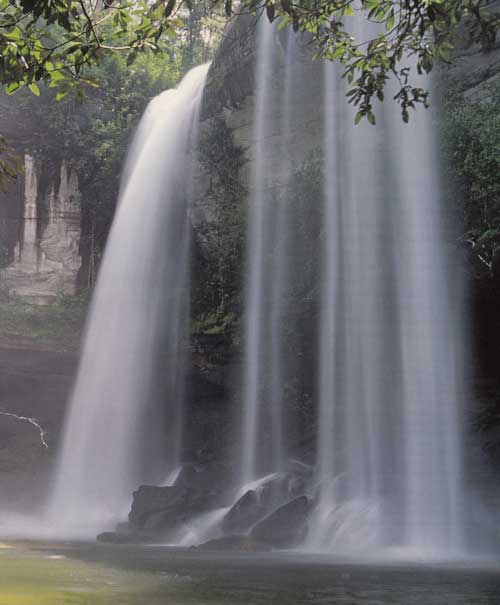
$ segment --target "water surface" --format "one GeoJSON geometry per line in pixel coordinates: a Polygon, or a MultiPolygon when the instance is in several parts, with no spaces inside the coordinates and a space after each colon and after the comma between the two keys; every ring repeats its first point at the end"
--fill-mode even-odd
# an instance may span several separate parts
{"type": "Polygon", "coordinates": [[[0,548],[0,605],[149,605],[254,605],[267,604],[292,605],[304,604],[325,605],[496,605],[500,602],[500,574],[493,564],[486,570],[476,565],[455,567],[444,565],[427,566],[379,565],[354,565],[321,558],[290,554],[204,553],[196,550],[147,547],[122,547],[91,545],[16,544],[13,548],[0,548]]]}

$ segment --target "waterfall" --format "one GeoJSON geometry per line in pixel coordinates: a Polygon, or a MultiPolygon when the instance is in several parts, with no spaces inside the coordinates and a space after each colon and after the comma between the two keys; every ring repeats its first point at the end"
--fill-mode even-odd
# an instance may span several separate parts
{"type": "Polygon", "coordinates": [[[325,151],[324,210],[327,233],[323,254],[320,345],[320,411],[318,455],[319,498],[310,538],[313,548],[320,549],[395,546],[419,552],[459,553],[463,547],[462,490],[462,453],[460,415],[462,385],[458,355],[462,335],[457,307],[452,299],[446,270],[439,209],[440,189],[431,112],[422,109],[411,116],[410,124],[404,124],[393,107],[382,106],[377,130],[366,124],[353,126],[354,111],[345,105],[345,91],[333,65],[325,65],[325,151]]]}
{"type": "MultiPolygon", "coordinates": [[[[408,552],[460,553],[463,549],[461,399],[464,385],[459,353],[464,339],[459,306],[453,298],[444,251],[440,212],[440,182],[431,111],[420,108],[405,125],[392,102],[376,105],[378,125],[354,124],[355,110],[346,103],[346,87],[338,66],[326,61],[323,66],[323,99],[317,99],[317,110],[323,112],[323,140],[319,142],[323,160],[323,198],[317,202],[322,219],[317,337],[317,443],[315,480],[310,492],[314,505],[305,548],[316,551],[404,549],[408,552]]],[[[288,247],[294,235],[286,205],[278,192],[292,179],[294,146],[290,101],[299,113],[303,86],[300,61],[290,55],[290,38],[280,47],[278,29],[261,19],[258,27],[252,168],[248,221],[244,388],[241,449],[241,483],[287,467],[287,425],[291,412],[283,387],[292,379],[293,353],[286,345],[286,331],[291,318],[287,313],[287,302],[294,275],[306,269],[292,263],[288,247]],[[277,65],[281,65],[284,77],[272,78],[277,65]],[[273,119],[279,106],[282,120],[273,119]],[[281,129],[277,147],[275,128],[281,129]]],[[[423,88],[431,84],[422,77],[423,88]]]]}
{"type": "Polygon", "coordinates": [[[67,534],[92,535],[126,517],[133,492],[144,481],[159,481],[180,465],[187,326],[189,311],[189,228],[187,212],[193,181],[193,163],[187,151],[196,142],[199,108],[208,66],[201,66],[190,71],[176,89],[166,91],[151,101],[141,121],[125,167],[118,207],[107,244],[91,306],[79,369],[66,421],[62,447],[49,512],[52,523],[67,534]]]}
{"type": "MultiPolygon", "coordinates": [[[[265,144],[265,136],[270,125],[267,112],[271,93],[274,54],[271,49],[274,43],[272,27],[260,27],[257,34],[257,45],[259,49],[256,68],[256,106],[254,127],[255,155],[253,164],[252,185],[253,189],[250,199],[251,211],[248,218],[249,255],[248,260],[247,304],[245,332],[245,354],[244,369],[245,373],[244,394],[242,465],[241,475],[244,483],[255,479],[259,468],[258,452],[259,448],[258,438],[261,428],[262,397],[264,393],[262,386],[265,365],[264,358],[266,332],[267,288],[265,271],[267,258],[269,231],[269,206],[266,194],[270,187],[270,176],[268,170],[268,150],[265,144]]],[[[277,417],[272,411],[275,407],[271,401],[271,415],[274,421],[277,417]]],[[[272,356],[270,363],[278,361],[272,356]]],[[[278,371],[275,364],[272,369],[278,371]]]]}
{"type": "MultiPolygon", "coordinates": [[[[440,182],[431,111],[419,109],[405,125],[391,102],[376,105],[377,126],[353,123],[356,109],[348,105],[340,67],[327,61],[312,64],[306,41],[291,31],[282,31],[262,18],[257,27],[254,108],[249,151],[246,270],[243,331],[242,410],[237,434],[239,481],[222,489],[221,502],[210,497],[179,530],[185,546],[223,533],[225,516],[237,510],[248,491],[265,494],[241,530],[245,532],[297,496],[304,511],[303,549],[316,552],[453,554],[463,552],[463,481],[461,409],[463,388],[461,310],[453,295],[444,249],[440,210],[440,182]],[[309,91],[320,81],[323,94],[313,99],[309,91]]],[[[164,494],[173,493],[181,482],[184,395],[189,312],[189,202],[193,196],[194,164],[190,151],[197,145],[200,102],[208,67],[192,69],[176,90],[167,91],[152,101],[145,113],[127,161],[119,201],[90,312],[80,367],[69,410],[49,516],[66,535],[90,535],[125,518],[136,486],[147,482],[163,486],[164,494]]]]}
{"type": "Polygon", "coordinates": [[[244,484],[256,480],[259,476],[284,470],[287,457],[285,399],[285,384],[289,374],[288,357],[283,348],[282,335],[285,328],[290,277],[287,260],[290,249],[290,226],[286,201],[277,192],[288,185],[293,154],[293,144],[289,137],[292,120],[299,117],[293,103],[293,86],[299,84],[300,66],[295,65],[298,51],[297,39],[291,30],[286,33],[283,48],[279,47],[273,26],[261,23],[257,32],[257,48],[255,111],[253,128],[254,152],[248,219],[248,238],[244,366],[244,405],[242,429],[242,463],[241,476],[244,484]],[[274,77],[279,66],[283,69],[283,87],[277,86],[274,77]],[[283,109],[280,121],[273,122],[272,114],[277,104],[283,109]],[[281,145],[271,144],[269,138],[270,134],[280,133],[281,145]]]}

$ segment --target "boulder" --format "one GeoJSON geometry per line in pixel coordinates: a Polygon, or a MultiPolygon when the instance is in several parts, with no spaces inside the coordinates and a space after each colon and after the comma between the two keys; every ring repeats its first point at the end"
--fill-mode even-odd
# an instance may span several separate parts
{"type": "Polygon", "coordinates": [[[223,531],[227,533],[244,532],[248,531],[258,520],[263,518],[269,510],[260,504],[260,499],[257,493],[252,490],[248,490],[244,495],[240,497],[230,509],[224,518],[222,525],[223,531]]]}
{"type": "Polygon", "coordinates": [[[133,493],[133,500],[131,510],[128,517],[130,526],[139,529],[143,528],[151,516],[155,513],[169,511],[173,513],[178,510],[182,510],[187,505],[189,490],[183,486],[162,487],[143,485],[137,491],[133,493]]]}
{"type": "Polygon", "coordinates": [[[287,502],[290,498],[290,489],[292,477],[289,473],[273,473],[265,482],[260,484],[256,490],[258,495],[260,504],[269,511],[275,508],[284,502],[287,502]]]}
{"type": "Polygon", "coordinates": [[[170,487],[142,486],[133,494],[133,501],[129,517],[129,526],[131,532],[144,532],[160,536],[174,529],[191,517],[216,507],[218,497],[212,492],[187,487],[181,482],[177,481],[175,485],[170,487]]]}
{"type": "Polygon", "coordinates": [[[203,478],[203,474],[194,464],[190,463],[184,463],[174,483],[174,486],[182,485],[188,488],[199,488],[203,478]]]}
{"type": "Polygon", "coordinates": [[[183,464],[180,472],[174,484],[175,486],[182,485],[188,488],[209,491],[214,491],[220,488],[224,485],[224,481],[227,477],[228,472],[226,467],[220,463],[212,461],[207,464],[199,464],[187,463],[183,464]]]}
{"type": "Polygon", "coordinates": [[[256,541],[278,548],[282,548],[294,546],[301,543],[305,538],[307,531],[307,523],[308,517],[311,507],[309,499],[305,496],[300,496],[275,510],[275,511],[254,526],[249,536],[256,541]]]}

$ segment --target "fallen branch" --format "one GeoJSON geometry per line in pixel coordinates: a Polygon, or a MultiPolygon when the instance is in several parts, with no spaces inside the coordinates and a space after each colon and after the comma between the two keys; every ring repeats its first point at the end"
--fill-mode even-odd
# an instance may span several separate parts
{"type": "Polygon", "coordinates": [[[46,437],[46,433],[40,424],[32,418],[24,416],[21,416],[11,412],[0,411],[0,415],[12,417],[21,421],[24,421],[29,423],[37,429],[39,433],[40,439],[42,445],[45,449],[49,449],[48,443],[45,438],[46,437]]]}

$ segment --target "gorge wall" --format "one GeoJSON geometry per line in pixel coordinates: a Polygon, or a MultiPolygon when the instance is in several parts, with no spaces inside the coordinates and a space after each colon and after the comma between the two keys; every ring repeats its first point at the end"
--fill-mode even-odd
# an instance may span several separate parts
{"type": "Polygon", "coordinates": [[[44,496],[54,461],[66,403],[77,366],[76,348],[81,324],[81,310],[68,303],[61,305],[60,300],[69,300],[77,293],[78,277],[82,261],[80,251],[82,197],[73,158],[59,159],[48,152],[41,126],[36,116],[25,107],[22,96],[1,94],[0,99],[0,131],[16,154],[21,168],[15,183],[4,184],[0,191],[0,311],[1,318],[0,341],[0,488],[3,506],[18,512],[36,508],[44,496]]]}
{"type": "Polygon", "coordinates": [[[47,176],[47,162],[23,149],[23,173],[13,185],[0,197],[1,251],[0,287],[3,297],[9,299],[17,297],[34,304],[48,304],[60,295],[76,295],[78,272],[82,264],[79,248],[81,224],[81,197],[78,186],[78,176],[69,161],[63,161],[51,169],[52,175],[47,176]]]}
{"type": "MultiPolygon", "coordinates": [[[[251,17],[242,17],[230,23],[209,72],[201,114],[200,163],[197,192],[191,215],[195,256],[193,262],[193,326],[196,354],[192,357],[194,366],[203,372],[204,380],[216,379],[220,399],[231,410],[233,402],[241,397],[236,378],[241,369],[242,271],[245,265],[245,219],[251,192],[250,178],[256,150],[252,127],[255,101],[255,27],[251,17]],[[211,345],[225,353],[212,358],[211,345]]],[[[484,424],[483,406],[488,401],[486,414],[490,423],[499,408],[498,384],[496,367],[500,324],[498,310],[498,274],[493,261],[487,267],[480,258],[481,250],[466,243],[465,228],[460,214],[463,201],[451,195],[441,203],[454,205],[449,211],[460,217],[448,234],[451,263],[461,265],[467,276],[469,311],[472,317],[472,338],[470,350],[470,370],[475,376],[474,391],[468,399],[471,425],[475,430],[484,424]]],[[[302,117],[294,123],[292,152],[290,157],[280,132],[281,118],[278,103],[270,103],[272,128],[266,133],[273,151],[266,160],[273,167],[274,181],[271,185],[279,195],[288,196],[292,205],[299,196],[302,204],[314,203],[318,162],[314,155],[321,136],[321,70],[319,62],[312,62],[310,46],[305,41],[298,60],[304,62],[302,98],[297,100],[304,109],[302,117]],[[297,175],[295,191],[287,191],[280,178],[286,161],[294,164],[297,175]]],[[[487,103],[500,76],[500,44],[487,51],[463,37],[452,65],[439,68],[436,78],[446,91],[469,102],[487,103]]],[[[304,288],[294,302],[297,307],[296,340],[291,342],[300,360],[301,387],[289,389],[290,404],[301,409],[305,421],[295,439],[303,450],[311,449],[314,380],[312,348],[313,335],[300,325],[316,313],[314,290],[304,288]]],[[[299,251],[297,262],[307,262],[315,252],[313,239],[321,236],[321,226],[308,225],[311,249],[299,251]]],[[[500,446],[498,423],[493,422],[487,429],[489,442],[498,455],[500,446]]],[[[284,71],[282,62],[276,66],[271,95],[276,95],[283,84],[284,71]]],[[[215,400],[205,400],[195,417],[202,419],[215,400]]],[[[219,418],[227,420],[227,414],[221,411],[219,418]]],[[[433,101],[438,103],[438,94],[433,94],[433,101]]],[[[218,433],[212,425],[209,434],[218,433]]],[[[214,449],[219,441],[213,439],[214,449]]]]}

